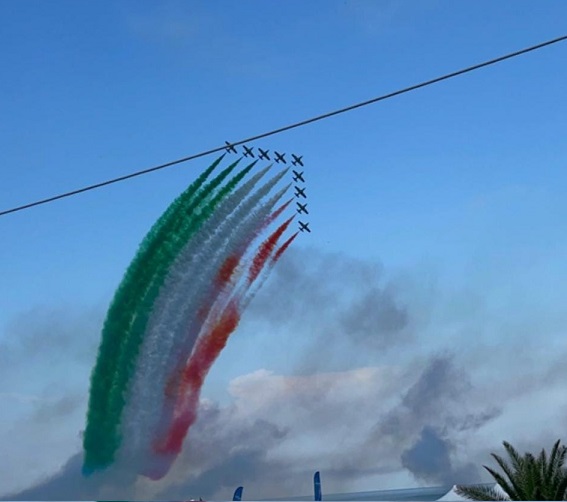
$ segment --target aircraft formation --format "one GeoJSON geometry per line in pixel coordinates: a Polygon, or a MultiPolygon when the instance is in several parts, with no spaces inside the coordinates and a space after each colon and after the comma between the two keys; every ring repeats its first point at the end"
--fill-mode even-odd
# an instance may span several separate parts
{"type": "MultiPolygon", "coordinates": [[[[272,160],[269,149],[264,150],[264,149],[258,147],[257,149],[259,153],[257,158],[261,160],[272,160]]],[[[275,151],[273,153],[273,160],[277,163],[287,164],[288,163],[285,157],[286,153],[282,153],[275,151]]],[[[242,145],[242,152],[244,157],[256,158],[253,146],[249,147],[246,145],[242,145]]],[[[293,166],[303,166],[302,156],[291,154],[292,160],[291,162],[293,166]]],[[[226,147],[225,148],[228,153],[238,153],[236,146],[225,140],[226,147]]]]}
{"type": "MultiPolygon", "coordinates": [[[[303,214],[308,215],[307,205],[306,201],[307,197],[305,192],[306,188],[300,185],[305,183],[304,175],[304,171],[292,169],[295,192],[295,196],[298,200],[296,202],[298,214],[303,214]],[[299,201],[303,201],[303,204],[299,201]]],[[[255,155],[253,146],[249,146],[242,144],[242,153],[244,157],[258,158],[260,160],[274,161],[277,163],[288,164],[285,157],[286,153],[281,153],[274,150],[271,155],[269,149],[264,150],[258,147],[255,155]]],[[[299,169],[304,167],[303,159],[303,155],[298,155],[291,153],[291,165],[299,169]]],[[[299,231],[311,233],[309,226],[309,222],[303,222],[299,219],[299,231]]],[[[227,152],[237,154],[236,146],[225,140],[226,147],[225,148],[227,152]]]]}
{"type": "MultiPolygon", "coordinates": [[[[302,171],[300,172],[292,168],[293,177],[293,181],[297,184],[294,185],[295,193],[295,197],[300,200],[296,201],[297,210],[298,214],[309,214],[306,201],[300,202],[301,199],[307,199],[305,191],[306,190],[305,186],[301,187],[297,183],[305,184],[305,180],[303,176],[304,172],[302,171]]],[[[305,223],[299,220],[299,231],[306,232],[310,233],[309,222],[305,223]]],[[[301,157],[297,157],[292,154],[292,155],[297,163],[293,165],[299,165],[303,166],[301,159],[301,157]]]]}

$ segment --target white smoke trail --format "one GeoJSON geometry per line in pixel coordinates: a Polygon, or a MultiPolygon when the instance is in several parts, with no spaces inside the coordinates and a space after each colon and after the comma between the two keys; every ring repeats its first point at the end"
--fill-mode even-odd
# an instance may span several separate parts
{"type": "MultiPolygon", "coordinates": [[[[188,428],[195,419],[202,382],[200,375],[206,373],[220,352],[232,330],[226,323],[235,315],[238,320],[241,312],[239,308],[251,287],[256,285],[258,279],[263,281],[280,256],[296,237],[297,233],[288,238],[284,244],[276,248],[279,239],[294,218],[287,220],[257,248],[255,254],[240,263],[240,270],[237,270],[241,278],[247,273],[239,288],[225,287],[216,294],[206,322],[200,326],[201,330],[190,358],[179,370],[176,382],[175,392],[172,399],[167,401],[157,435],[157,446],[159,453],[150,460],[154,460],[144,473],[155,479],[164,475],[176,458],[188,428]],[[182,375],[192,376],[187,381],[182,375]],[[195,384],[194,377],[200,383],[195,384]]],[[[256,229],[257,235],[279,216],[291,201],[288,202],[275,211],[256,229]]],[[[228,283],[229,273],[223,275],[223,287],[228,283]]],[[[230,266],[234,267],[237,261],[231,261],[230,266]]],[[[251,296],[255,295],[258,288],[254,288],[251,296]]],[[[254,241],[254,236],[248,238],[249,242],[254,241]]],[[[239,282],[238,278],[234,280],[235,286],[239,282]]]]}
{"type": "MultiPolygon", "coordinates": [[[[142,347],[125,412],[123,424],[123,450],[120,456],[129,462],[136,460],[143,462],[139,457],[141,452],[148,452],[148,443],[159,417],[163,404],[164,388],[172,367],[172,362],[178,355],[190,320],[204,300],[201,292],[210,286],[227,249],[232,249],[225,241],[236,232],[241,217],[250,212],[281,178],[285,172],[277,175],[236,211],[239,204],[268,169],[265,169],[223,201],[212,216],[180,253],[170,271],[154,307],[142,347]]],[[[266,208],[262,213],[270,210],[266,208]]]]}
{"type": "MultiPolygon", "coordinates": [[[[223,281],[214,288],[209,291],[210,295],[201,303],[209,306],[206,322],[192,317],[188,336],[190,340],[186,351],[181,349],[182,357],[172,362],[177,367],[173,373],[174,378],[171,394],[171,398],[166,400],[162,415],[155,434],[155,446],[163,451],[151,457],[144,474],[156,479],[164,475],[174,461],[177,455],[168,449],[173,445],[168,441],[174,441],[170,435],[175,427],[179,426],[186,413],[195,414],[201,387],[188,387],[183,384],[183,375],[187,368],[188,361],[198,356],[195,352],[202,337],[210,338],[218,326],[219,320],[226,318],[231,304],[233,308],[243,299],[238,297],[247,291],[252,283],[243,275],[248,272],[254,257],[259,253],[258,249],[247,258],[242,259],[249,248],[261,234],[285,209],[291,200],[272,213],[271,209],[289,188],[289,184],[273,197],[263,208],[269,211],[256,210],[246,225],[242,226],[234,246],[227,246],[228,251],[221,258],[231,257],[230,266],[239,265],[233,269],[233,274],[223,274],[223,281]],[[235,288],[241,277],[244,288],[239,288],[239,292],[235,295],[235,288]]],[[[198,366],[204,363],[193,362],[198,366]]],[[[289,225],[290,219],[285,225],[289,225]]],[[[203,353],[198,357],[204,357],[203,353]]]]}
{"type": "MultiPolygon", "coordinates": [[[[228,305],[237,297],[242,297],[244,291],[250,289],[244,276],[249,272],[250,262],[255,253],[253,244],[267,226],[275,220],[276,213],[268,214],[292,185],[289,184],[274,195],[260,210],[253,213],[250,219],[242,229],[239,241],[227,255],[236,257],[238,262],[232,273],[230,281],[217,291],[210,289],[208,298],[203,300],[205,305],[212,305],[208,310],[207,318],[203,321],[197,318],[192,318],[189,331],[193,332],[200,328],[201,332],[208,330],[212,324],[216,323],[228,305]]],[[[186,340],[187,344],[181,352],[182,356],[176,358],[176,369],[184,365],[190,353],[193,339],[190,335],[186,340]]],[[[288,204],[277,210],[278,215],[288,204]]],[[[240,305],[241,301],[235,302],[240,305]]],[[[239,308],[240,313],[244,310],[239,308]]]]}
{"type": "MultiPolygon", "coordinates": [[[[209,242],[205,247],[195,239],[194,247],[202,249],[200,262],[203,272],[198,279],[186,273],[185,281],[181,280],[181,275],[177,275],[179,293],[171,292],[171,298],[180,300],[169,310],[170,315],[165,318],[169,319],[178,313],[178,318],[173,320],[174,327],[168,329],[167,333],[175,333],[177,336],[164,365],[166,373],[162,373],[163,379],[159,383],[162,394],[170,377],[182,369],[190,354],[205,321],[207,312],[214,304],[220,292],[215,280],[221,266],[228,256],[236,254],[240,249],[242,254],[251,241],[250,236],[255,234],[272,208],[284,194],[287,187],[259,208],[255,209],[261,200],[286,173],[282,172],[263,187],[240,207],[237,214],[234,214],[231,220],[226,222],[227,233],[220,231],[217,237],[225,239],[209,242]],[[194,314],[206,308],[204,318],[194,314]]],[[[179,263],[174,266],[184,271],[188,269],[183,265],[184,259],[180,258],[179,263]]],[[[172,395],[171,406],[176,401],[172,395]]],[[[185,252],[186,256],[190,255],[189,248],[185,252]]]]}
{"type": "MultiPolygon", "coordinates": [[[[140,446],[148,442],[147,433],[142,425],[150,421],[156,412],[151,406],[161,407],[161,403],[157,402],[150,406],[145,396],[151,393],[151,389],[147,387],[158,374],[163,371],[163,364],[158,364],[169,339],[174,334],[165,332],[169,328],[163,325],[164,319],[167,314],[167,307],[171,302],[171,297],[167,298],[167,291],[174,292],[178,273],[175,264],[183,252],[181,251],[166,277],[154,304],[147,325],[129,392],[131,396],[127,401],[122,420],[123,447],[119,453],[118,460],[123,460],[132,466],[136,463],[143,462],[140,458],[140,446]]],[[[237,208],[243,198],[249,194],[257,183],[267,172],[271,168],[271,164],[252,177],[249,181],[222,200],[211,216],[188,242],[203,241],[210,239],[218,228],[224,218],[237,208]]],[[[196,252],[192,252],[184,265],[189,271],[196,271],[196,252]]],[[[164,396],[162,391],[159,397],[164,396]]],[[[209,198],[213,197],[212,193],[209,198]]]]}
{"type": "MultiPolygon", "coordinates": [[[[277,261],[276,257],[280,247],[275,246],[265,264],[258,277],[254,280],[250,282],[247,279],[246,283],[241,286],[238,291],[234,293],[234,297],[238,299],[238,310],[243,313],[254,298],[268,278],[277,261]]],[[[250,268],[244,271],[249,278],[250,268]]]]}
{"type": "MultiPolygon", "coordinates": [[[[231,281],[220,289],[211,278],[217,274],[221,266],[228,256],[236,256],[242,258],[261,232],[273,208],[289,188],[289,185],[283,188],[264,204],[258,207],[258,203],[286,172],[284,172],[274,178],[246,202],[240,209],[240,213],[247,214],[243,219],[239,213],[233,216],[238,223],[234,225],[228,224],[233,230],[225,237],[225,241],[218,248],[218,253],[211,261],[210,275],[204,277],[200,288],[195,287],[196,299],[197,303],[193,305],[182,301],[181,309],[185,309],[184,324],[187,334],[180,340],[184,343],[170,352],[168,368],[170,372],[184,365],[190,354],[197,337],[208,317],[217,309],[222,309],[223,302],[229,302],[230,296],[226,294],[237,281],[244,271],[236,267],[231,281]],[[194,316],[195,308],[206,306],[205,317],[194,316]],[[255,208],[251,212],[250,208],[255,208]]],[[[206,260],[209,253],[205,248],[204,253],[206,260]]],[[[214,248],[217,243],[210,243],[210,247],[214,248]]]]}

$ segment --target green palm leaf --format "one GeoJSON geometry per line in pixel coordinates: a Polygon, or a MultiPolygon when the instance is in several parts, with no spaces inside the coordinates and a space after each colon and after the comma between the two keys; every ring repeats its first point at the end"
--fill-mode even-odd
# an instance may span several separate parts
{"type": "Polygon", "coordinates": [[[521,484],[522,484],[524,493],[527,500],[543,500],[542,496],[541,479],[539,465],[536,461],[535,457],[531,453],[526,453],[524,457],[523,475],[520,480],[521,484]]]}
{"type": "Polygon", "coordinates": [[[506,497],[500,493],[495,489],[491,487],[483,486],[468,486],[458,485],[455,487],[455,491],[457,494],[470,500],[497,501],[508,501],[511,499],[506,497]]]}
{"type": "Polygon", "coordinates": [[[521,456],[511,444],[503,442],[504,447],[510,459],[510,464],[501,457],[493,452],[491,455],[501,469],[502,473],[484,465],[484,467],[509,497],[508,499],[492,488],[477,486],[457,486],[455,491],[461,496],[473,500],[567,500],[567,470],[564,466],[567,456],[567,446],[560,446],[560,439],[554,445],[549,456],[543,448],[537,458],[529,452],[521,456]]]}
{"type": "Polygon", "coordinates": [[[523,488],[519,475],[523,470],[524,466],[523,459],[517,457],[517,452],[507,443],[504,444],[508,446],[507,450],[512,458],[512,467],[507,464],[499,455],[492,453],[491,455],[509,480],[509,482],[504,479],[500,474],[498,474],[499,480],[494,475],[494,471],[488,467],[484,466],[487,471],[491,474],[500,485],[513,500],[522,500],[524,495],[523,488]]]}
{"type": "MultiPolygon", "coordinates": [[[[553,447],[552,452],[550,456],[549,462],[545,471],[545,477],[549,479],[553,478],[553,475],[558,473],[562,468],[564,464],[567,452],[567,447],[563,446],[560,446],[560,440],[557,440],[553,447]]],[[[545,450],[542,450],[542,453],[545,453],[545,450]]]]}
{"type": "MultiPolygon", "coordinates": [[[[486,466],[483,466],[491,475],[504,491],[510,498],[512,500],[526,500],[524,493],[521,486],[517,484],[517,489],[513,484],[511,485],[501,474],[490,468],[486,466]]],[[[514,477],[514,474],[511,475],[514,477]]]]}
{"type": "Polygon", "coordinates": [[[514,447],[509,443],[503,440],[503,445],[512,461],[512,466],[516,471],[520,471],[522,468],[523,459],[514,447]]]}

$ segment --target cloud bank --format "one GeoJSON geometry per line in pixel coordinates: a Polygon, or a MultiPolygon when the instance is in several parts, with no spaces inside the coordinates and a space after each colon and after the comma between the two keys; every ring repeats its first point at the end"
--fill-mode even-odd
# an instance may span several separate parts
{"type": "MultiPolygon", "coordinates": [[[[228,401],[223,404],[205,398],[201,401],[199,419],[189,433],[183,453],[167,477],[155,482],[112,469],[85,479],[81,474],[80,433],[83,427],[89,371],[95,357],[101,314],[72,315],[64,311],[43,311],[14,321],[2,339],[3,377],[0,399],[10,405],[6,425],[0,431],[2,446],[9,460],[0,472],[3,497],[14,500],[53,499],[228,499],[239,484],[245,486],[245,498],[284,497],[311,493],[312,472],[320,469],[326,493],[408,486],[414,484],[433,485],[476,482],[485,479],[478,468],[505,438],[523,448],[522,427],[515,412],[526,400],[538,395],[542,404],[560,383],[564,370],[558,365],[546,365],[545,371],[530,373],[530,386],[517,387],[507,365],[503,363],[497,384],[477,376],[487,369],[481,358],[463,358],[463,354],[431,347],[424,334],[446,326],[426,324],[422,306],[429,304],[407,282],[390,277],[380,265],[318,252],[292,250],[250,307],[246,330],[255,330],[251,336],[294,347],[283,370],[264,363],[227,381],[228,401]],[[52,370],[54,362],[66,360],[60,375],[52,370]],[[34,344],[43,347],[41,352],[28,356],[34,344]],[[545,380],[554,384],[546,389],[540,384],[545,380]]],[[[565,422],[560,416],[545,415],[543,404],[538,411],[550,429],[565,422]]],[[[535,434],[533,441],[551,441],[557,437],[535,434]]],[[[492,347],[490,365],[500,349],[492,347]]],[[[499,374],[492,365],[488,374],[499,374]]],[[[556,406],[567,408],[560,399],[556,406]]]]}

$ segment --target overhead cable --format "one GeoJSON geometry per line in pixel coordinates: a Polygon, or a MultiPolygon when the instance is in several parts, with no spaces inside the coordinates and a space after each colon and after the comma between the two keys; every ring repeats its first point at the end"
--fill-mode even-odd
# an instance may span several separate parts
{"type": "MultiPolygon", "coordinates": [[[[391,98],[406,93],[446,80],[528,53],[566,40],[566,35],[520,50],[432,79],[377,97],[307,119],[276,129],[229,143],[236,146],[271,136],[316,122],[391,98]]],[[[228,148],[224,145],[192,155],[149,168],[87,186],[53,196],[1,211],[0,216],[6,215],[59,200],[147,174],[215,153],[224,151],[228,148]]]]}

